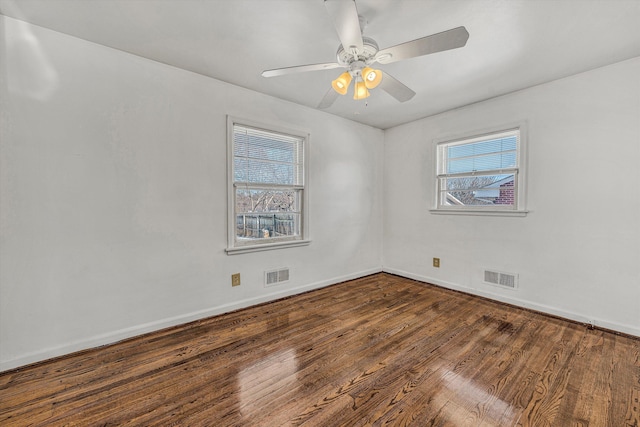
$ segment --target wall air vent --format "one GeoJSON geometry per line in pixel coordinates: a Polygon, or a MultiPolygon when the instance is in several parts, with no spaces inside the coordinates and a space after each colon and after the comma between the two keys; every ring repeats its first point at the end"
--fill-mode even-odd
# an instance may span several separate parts
{"type": "Polygon", "coordinates": [[[277,285],[289,281],[289,268],[282,268],[275,270],[269,271],[265,271],[265,287],[277,285]]]}
{"type": "Polygon", "coordinates": [[[514,273],[508,273],[496,271],[484,270],[484,282],[490,284],[513,289],[517,288],[518,282],[518,275],[514,273]]]}

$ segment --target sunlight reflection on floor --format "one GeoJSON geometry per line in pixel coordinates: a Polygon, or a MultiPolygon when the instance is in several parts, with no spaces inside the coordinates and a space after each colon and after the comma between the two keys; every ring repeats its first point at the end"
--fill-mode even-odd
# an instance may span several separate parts
{"type": "Polygon", "coordinates": [[[278,398],[280,391],[289,391],[289,386],[297,383],[298,360],[295,349],[286,349],[274,353],[267,356],[258,362],[244,368],[238,373],[237,380],[239,385],[240,407],[240,412],[248,414],[255,413],[257,408],[268,406],[270,401],[278,398]]]}
{"type": "Polygon", "coordinates": [[[492,421],[497,423],[501,420],[511,420],[514,415],[513,410],[510,404],[496,397],[497,391],[489,389],[493,386],[483,386],[474,384],[472,379],[465,378],[458,373],[447,371],[440,375],[449,392],[436,396],[436,399],[440,398],[448,401],[442,403],[442,411],[446,411],[447,419],[456,423],[456,425],[473,425],[481,419],[490,426],[492,421]]]}

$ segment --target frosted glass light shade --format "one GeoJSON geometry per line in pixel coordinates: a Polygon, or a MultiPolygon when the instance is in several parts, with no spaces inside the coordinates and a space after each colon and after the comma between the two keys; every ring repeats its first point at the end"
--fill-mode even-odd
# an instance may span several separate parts
{"type": "Polygon", "coordinates": [[[345,95],[347,92],[350,83],[352,79],[352,77],[349,72],[344,72],[336,79],[332,81],[332,87],[335,91],[341,95],[345,95]]]}
{"type": "Polygon", "coordinates": [[[353,99],[356,100],[364,99],[370,96],[370,94],[365,84],[365,82],[361,81],[357,81],[354,86],[354,95],[353,99]]]}
{"type": "Polygon", "coordinates": [[[382,73],[380,70],[376,70],[369,67],[365,67],[362,71],[363,80],[365,85],[367,89],[372,89],[378,86],[382,79],[382,73]]]}

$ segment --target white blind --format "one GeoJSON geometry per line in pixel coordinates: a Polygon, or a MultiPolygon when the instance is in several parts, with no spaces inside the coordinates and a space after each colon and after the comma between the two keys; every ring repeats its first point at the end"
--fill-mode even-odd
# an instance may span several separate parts
{"type": "Polygon", "coordinates": [[[518,164],[519,129],[451,142],[439,144],[439,153],[441,160],[438,173],[441,176],[491,171],[497,172],[516,169],[518,164]]]}
{"type": "Polygon", "coordinates": [[[302,186],[304,173],[303,168],[303,138],[296,136],[235,124],[233,125],[234,151],[233,177],[235,183],[256,184],[272,184],[290,186],[302,186]]]}

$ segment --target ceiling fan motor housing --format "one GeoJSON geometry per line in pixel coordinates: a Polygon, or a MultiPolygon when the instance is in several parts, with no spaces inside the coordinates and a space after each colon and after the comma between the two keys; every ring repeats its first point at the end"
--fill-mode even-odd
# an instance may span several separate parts
{"type": "Polygon", "coordinates": [[[363,41],[363,51],[356,54],[352,53],[340,45],[337,51],[337,62],[341,65],[349,68],[352,63],[360,61],[367,65],[373,62],[376,54],[379,50],[378,44],[372,39],[368,37],[362,37],[363,41]]]}

